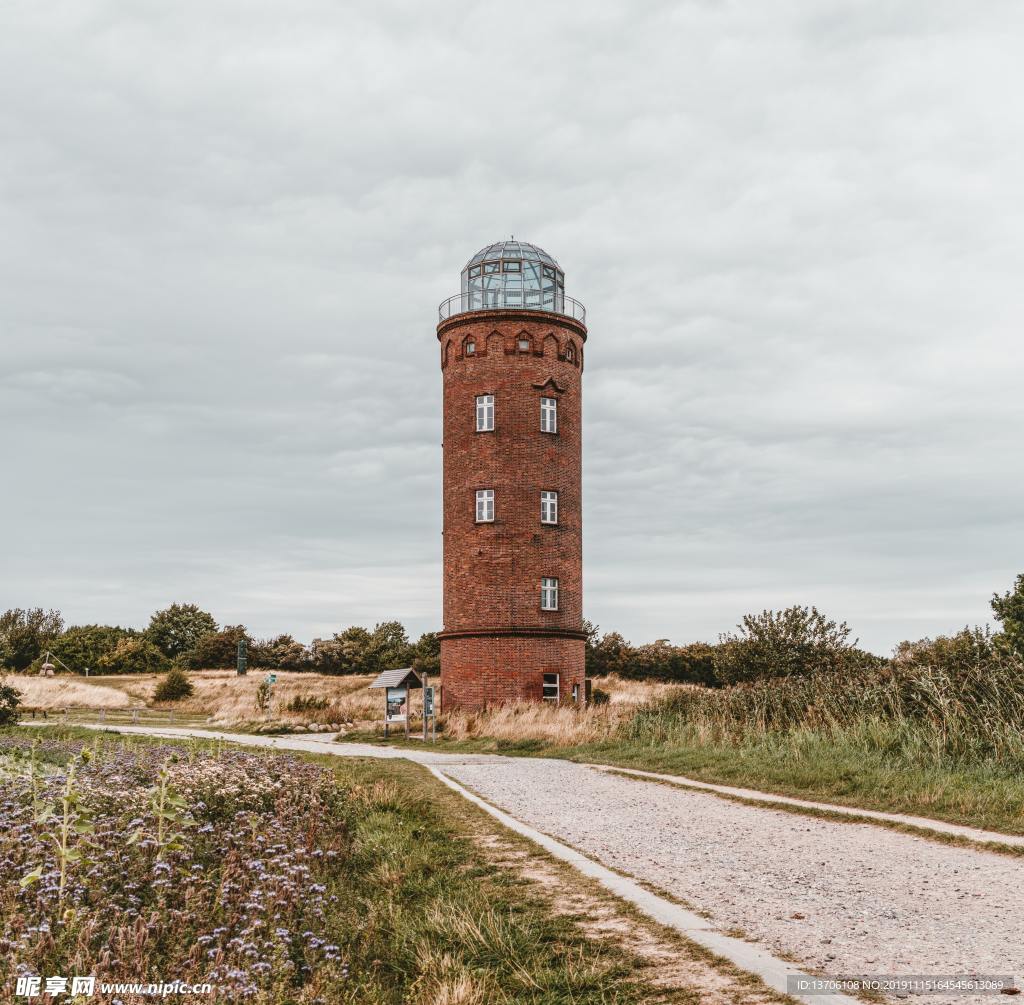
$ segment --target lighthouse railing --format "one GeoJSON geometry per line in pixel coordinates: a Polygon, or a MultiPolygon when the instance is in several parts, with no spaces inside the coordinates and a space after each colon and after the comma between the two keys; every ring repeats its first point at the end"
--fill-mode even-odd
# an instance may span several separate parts
{"type": "Polygon", "coordinates": [[[439,320],[444,321],[456,315],[478,310],[505,309],[540,310],[567,316],[585,324],[586,310],[583,304],[571,297],[559,292],[525,290],[520,288],[510,290],[501,288],[493,290],[473,290],[452,296],[439,305],[439,320]]]}

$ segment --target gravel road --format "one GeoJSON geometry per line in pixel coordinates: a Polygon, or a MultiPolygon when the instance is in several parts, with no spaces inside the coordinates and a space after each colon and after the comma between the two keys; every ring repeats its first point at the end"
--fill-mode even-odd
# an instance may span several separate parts
{"type": "MultiPolygon", "coordinates": [[[[769,949],[829,974],[1013,974],[1024,981],[1024,861],[983,851],[948,846],[871,825],[835,822],[739,804],[711,795],[613,775],[564,761],[499,760],[444,766],[445,773],[519,819],[606,864],[655,885],[709,915],[720,930],[739,929],[769,949]]],[[[965,1005],[975,996],[948,999],[965,1005]]]]}

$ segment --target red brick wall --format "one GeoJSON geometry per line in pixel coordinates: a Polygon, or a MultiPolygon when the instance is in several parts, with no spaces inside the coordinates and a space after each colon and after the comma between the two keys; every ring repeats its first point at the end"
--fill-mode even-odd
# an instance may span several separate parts
{"type": "Polygon", "coordinates": [[[572,683],[583,684],[581,477],[581,378],[586,330],[580,323],[545,312],[476,311],[450,319],[439,326],[444,393],[444,632],[441,644],[444,707],[474,707],[515,698],[540,699],[543,673],[560,672],[563,700],[570,700],[572,683]],[[481,394],[495,395],[495,431],[475,431],[475,397],[481,394]],[[495,490],[495,521],[479,525],[475,520],[475,492],[479,487],[495,490]],[[553,576],[559,579],[559,611],[549,612],[540,609],[540,577],[553,576]],[[559,525],[540,524],[540,491],[553,489],[559,493],[559,525]],[[558,399],[558,433],[540,431],[540,397],[558,399]],[[464,352],[468,338],[475,342],[475,354],[464,352]],[[522,337],[531,343],[527,352],[517,348],[522,337]]]}
{"type": "Polygon", "coordinates": [[[584,642],[580,639],[507,636],[474,636],[442,639],[442,706],[444,710],[456,708],[481,708],[487,705],[516,700],[542,700],[542,682],[544,673],[558,672],[561,702],[572,702],[572,685],[576,683],[582,701],[584,674],[584,642]]]}

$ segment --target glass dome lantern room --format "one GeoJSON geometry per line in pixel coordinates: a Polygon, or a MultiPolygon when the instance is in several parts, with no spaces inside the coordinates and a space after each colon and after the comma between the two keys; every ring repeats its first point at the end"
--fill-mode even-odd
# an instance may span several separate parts
{"type": "Polygon", "coordinates": [[[556,260],[541,248],[512,238],[483,248],[469,259],[461,274],[461,294],[442,303],[440,310],[441,321],[455,314],[474,310],[519,308],[549,311],[585,320],[583,305],[565,295],[564,272],[556,260]]]}

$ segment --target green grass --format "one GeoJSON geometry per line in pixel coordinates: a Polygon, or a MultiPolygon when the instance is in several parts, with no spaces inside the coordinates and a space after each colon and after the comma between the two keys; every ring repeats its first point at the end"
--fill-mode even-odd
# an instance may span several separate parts
{"type": "MultiPolygon", "coordinates": [[[[290,758],[313,762],[336,777],[344,795],[335,803],[336,818],[318,822],[328,843],[335,827],[338,847],[344,849],[323,879],[331,894],[320,925],[323,938],[339,946],[350,972],[343,981],[334,974],[331,983],[295,991],[288,1001],[313,1001],[325,992],[332,1001],[377,1005],[476,1005],[514,1003],[537,1005],[625,1005],[674,1000],[639,977],[637,960],[610,942],[590,938],[575,918],[556,915],[549,903],[527,889],[517,874],[490,861],[473,838],[482,816],[420,767],[409,762],[289,754],[290,758]]],[[[46,731],[45,760],[59,766],[65,744],[70,758],[80,741],[97,750],[95,757],[108,764],[125,752],[124,763],[134,765],[130,751],[168,745],[167,741],[55,726],[46,731]]],[[[185,751],[180,767],[183,792],[191,765],[235,748],[207,740],[175,741],[174,747],[185,751]]],[[[176,972],[176,953],[189,950],[170,939],[163,955],[147,961],[157,969],[176,972]]],[[[282,754],[260,751],[248,755],[268,765],[282,754]]],[[[0,731],[0,749],[15,734],[24,731],[0,731]]],[[[86,926],[103,924],[102,918],[79,918],[86,926]]],[[[75,965],[88,972],[88,962],[78,957],[75,965]]],[[[219,864],[212,859],[204,867],[215,870],[219,864]]],[[[30,909],[47,911],[45,902],[30,909]]]]}
{"type": "MultiPolygon", "coordinates": [[[[712,740],[681,728],[670,738],[643,742],[622,738],[608,742],[554,747],[535,740],[499,741],[487,737],[459,742],[447,741],[440,732],[436,750],[553,757],[661,772],[710,782],[861,808],[911,814],[1012,834],[1024,834],[1024,774],[1012,763],[937,756],[925,732],[886,724],[862,722],[845,729],[816,730],[807,728],[782,732],[754,734],[739,740],[712,740]]],[[[375,742],[376,736],[350,734],[343,739],[375,742]]]]}

